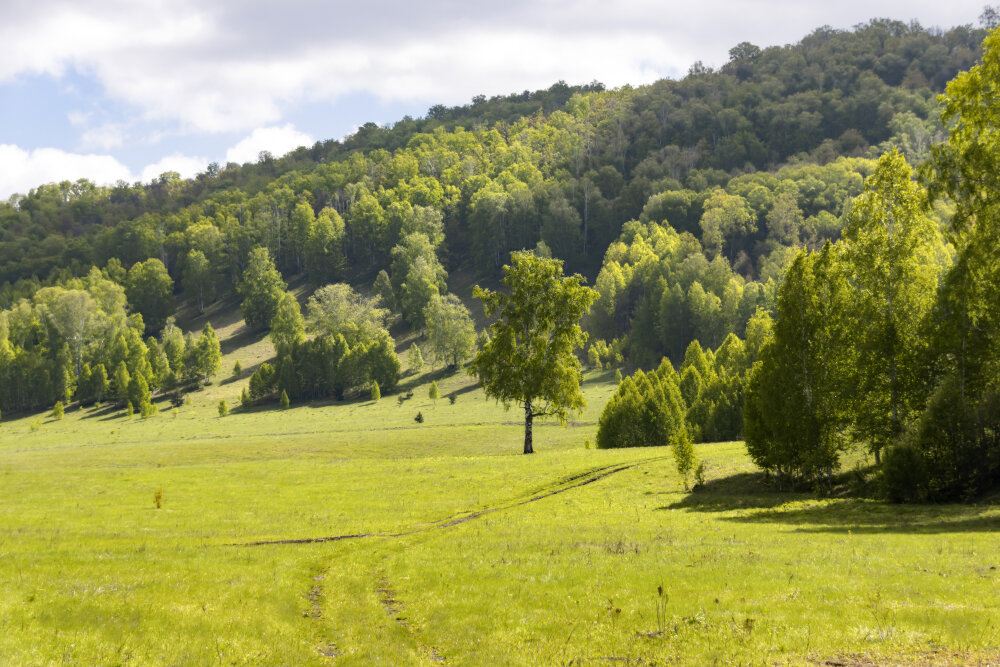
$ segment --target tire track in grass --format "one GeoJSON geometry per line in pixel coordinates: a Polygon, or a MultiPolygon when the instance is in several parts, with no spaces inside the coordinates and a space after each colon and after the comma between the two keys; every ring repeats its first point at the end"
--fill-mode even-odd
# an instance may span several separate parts
{"type": "Polygon", "coordinates": [[[626,464],[614,464],[598,467],[554,482],[533,492],[526,498],[500,506],[462,512],[430,523],[423,526],[392,533],[357,533],[308,538],[297,538],[253,541],[226,545],[231,546],[258,547],[256,546],[310,544],[374,538],[385,538],[396,539],[440,529],[450,528],[493,513],[512,509],[570,491],[593,483],[617,473],[648,463],[663,460],[667,456],[657,456],[626,464]]]}

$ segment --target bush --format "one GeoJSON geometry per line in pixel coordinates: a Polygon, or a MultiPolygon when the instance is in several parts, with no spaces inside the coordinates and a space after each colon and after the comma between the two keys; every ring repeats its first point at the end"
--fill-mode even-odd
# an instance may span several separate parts
{"type": "Polygon", "coordinates": [[[236,360],[233,367],[232,373],[235,378],[239,378],[242,372],[242,368],[239,360],[236,360]]]}
{"type": "Polygon", "coordinates": [[[648,374],[639,371],[623,380],[601,414],[597,436],[597,447],[603,449],[610,448],[666,445],[677,442],[687,435],[684,415],[685,406],[678,387],[676,374],[668,361],[664,360],[659,369],[648,374]]]}
{"type": "Polygon", "coordinates": [[[370,391],[371,401],[377,402],[381,397],[381,393],[380,388],[378,382],[373,380],[371,384],[370,391]]]}
{"type": "Polygon", "coordinates": [[[906,441],[920,453],[925,469],[927,498],[936,502],[945,501],[968,500],[1000,485],[1000,394],[990,391],[978,396],[962,395],[960,381],[950,376],[942,382],[932,395],[923,413],[906,441]]]}
{"type": "Polygon", "coordinates": [[[422,414],[419,410],[414,419],[416,423],[422,423],[424,422],[424,418],[422,414]]]}
{"type": "Polygon", "coordinates": [[[224,417],[228,415],[229,409],[225,399],[220,399],[218,406],[218,413],[219,417],[224,417]]]}
{"type": "Polygon", "coordinates": [[[62,401],[57,401],[54,405],[52,412],[52,417],[57,420],[61,420],[64,415],[64,406],[62,401]]]}
{"type": "Polygon", "coordinates": [[[158,487],[154,492],[154,505],[156,509],[161,509],[163,502],[163,491],[162,487],[158,487]]]}
{"type": "Polygon", "coordinates": [[[920,502],[926,500],[928,493],[928,472],[922,453],[915,447],[909,444],[901,444],[889,448],[885,452],[882,464],[880,481],[882,495],[891,502],[920,502]]]}
{"type": "Polygon", "coordinates": [[[282,389],[279,399],[279,405],[281,409],[287,409],[290,405],[289,397],[286,391],[282,389]]]}

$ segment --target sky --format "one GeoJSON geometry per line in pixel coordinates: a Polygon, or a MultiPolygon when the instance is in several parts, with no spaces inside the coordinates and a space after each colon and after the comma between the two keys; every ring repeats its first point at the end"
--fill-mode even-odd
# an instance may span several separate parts
{"type": "Polygon", "coordinates": [[[389,124],[407,115],[420,118],[434,104],[466,104],[478,93],[488,96],[546,88],[560,79],[574,85],[598,80],[610,88],[684,76],[695,60],[714,67],[726,63],[730,47],[747,40],[761,47],[794,43],[821,25],[844,30],[878,16],[943,28],[978,23],[984,0],[845,0],[819,3],[802,0],[705,0],[681,3],[674,0],[492,0],[440,0],[430,3],[407,0],[284,0],[0,0],[0,201],[46,182],[87,178],[100,184],[152,179],[169,170],[190,178],[211,163],[254,162],[262,149],[278,155],[319,140],[341,139],[366,122],[389,124]]]}

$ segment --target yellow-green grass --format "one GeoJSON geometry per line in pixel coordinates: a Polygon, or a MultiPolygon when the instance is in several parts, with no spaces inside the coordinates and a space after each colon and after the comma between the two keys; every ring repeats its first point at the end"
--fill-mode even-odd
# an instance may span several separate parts
{"type": "Polygon", "coordinates": [[[414,397],[399,407],[395,393],[379,400],[259,408],[217,417],[216,403],[225,397],[233,407],[246,378],[226,380],[237,357],[246,369],[271,355],[268,343],[232,323],[218,327],[229,344],[221,376],[173,415],[166,403],[150,420],[94,409],[69,410],[61,421],[29,415],[0,421],[0,664],[422,664],[444,659],[451,664],[736,664],[995,663],[1000,652],[1000,508],[994,505],[892,506],[856,499],[817,500],[806,494],[777,493],[760,484],[740,442],[697,446],[708,472],[705,489],[686,493],[667,448],[601,451],[583,448],[614,385],[609,373],[588,374],[584,387],[589,407],[566,428],[553,423],[536,429],[536,455],[522,457],[520,416],[488,401],[463,374],[403,378],[414,397]],[[252,543],[366,535],[333,541],[247,545],[252,543]],[[440,385],[442,399],[427,399],[431,377],[440,385]],[[155,490],[162,489],[162,509],[154,507],[155,490]]]}

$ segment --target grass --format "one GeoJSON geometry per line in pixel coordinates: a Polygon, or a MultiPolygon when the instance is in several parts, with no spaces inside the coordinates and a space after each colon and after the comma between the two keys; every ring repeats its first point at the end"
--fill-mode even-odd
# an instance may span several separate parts
{"type": "Polygon", "coordinates": [[[866,500],[774,492],[761,483],[739,442],[697,446],[708,471],[704,489],[685,492],[666,448],[607,451],[583,449],[614,383],[610,373],[587,374],[584,390],[590,406],[572,424],[536,428],[536,455],[519,456],[523,434],[518,418],[488,400],[463,376],[430,372],[403,382],[415,395],[400,407],[391,393],[380,400],[238,410],[221,419],[215,410],[222,397],[233,407],[252,368],[271,355],[268,342],[213,312],[226,350],[221,377],[172,415],[168,409],[147,420],[98,409],[68,410],[62,421],[31,415],[0,422],[0,664],[436,664],[676,663],[683,664],[996,664],[1000,649],[1000,508],[996,505],[890,506],[866,500]],[[358,535],[368,536],[299,544],[247,544],[358,535]],[[442,400],[427,399],[431,378],[440,385],[442,400]],[[244,366],[242,378],[226,379],[236,359],[244,366]],[[454,406],[443,397],[458,392],[454,406]]]}

